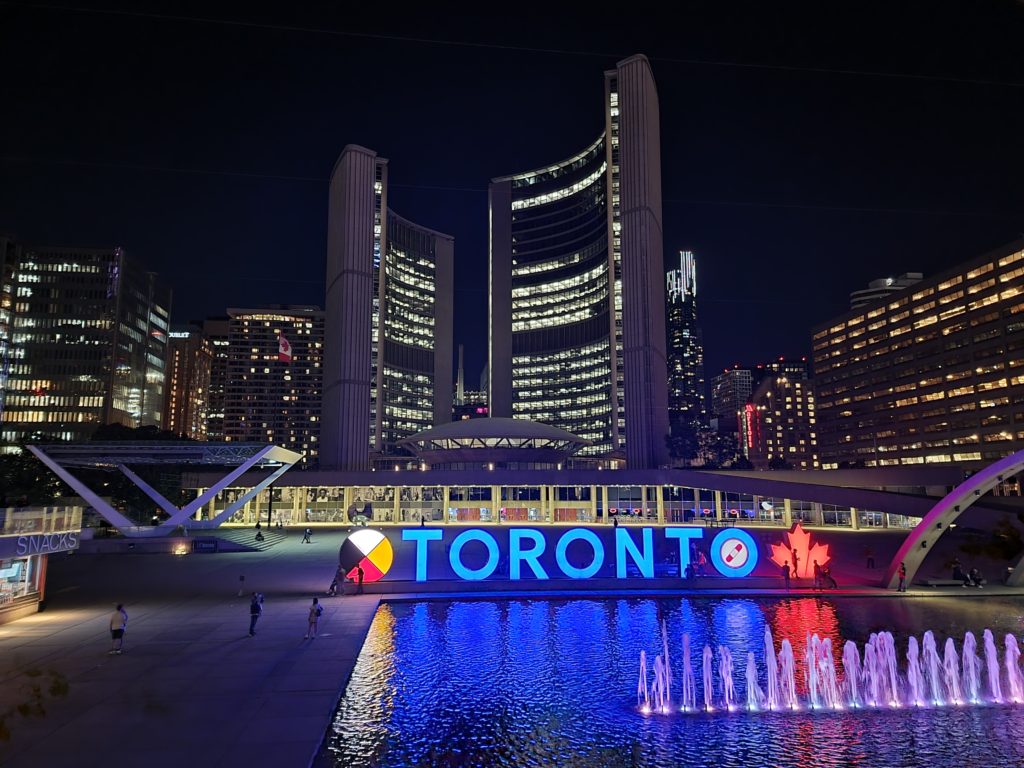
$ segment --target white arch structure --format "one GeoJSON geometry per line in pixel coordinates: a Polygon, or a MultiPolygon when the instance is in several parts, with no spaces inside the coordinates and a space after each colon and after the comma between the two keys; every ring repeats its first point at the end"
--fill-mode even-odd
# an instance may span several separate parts
{"type": "Polygon", "coordinates": [[[273,470],[212,519],[190,522],[191,527],[214,528],[232,515],[301,459],[301,454],[275,445],[259,444],[150,442],[146,443],[98,443],[62,445],[27,445],[28,450],[41,461],[93,507],[105,519],[127,537],[153,537],[167,535],[194,517],[197,511],[255,466],[273,470]],[[68,471],[67,466],[102,468],[117,468],[170,516],[158,526],[139,526],[114,508],[80,480],[68,471]],[[185,464],[236,465],[232,470],[183,507],[177,507],[127,467],[126,463],[181,465],[185,464]]]}
{"type": "MultiPolygon", "coordinates": [[[[957,486],[930,510],[910,533],[897,552],[887,569],[882,583],[884,587],[892,589],[898,585],[898,572],[901,561],[906,565],[908,584],[912,582],[932,545],[968,507],[975,503],[986,493],[1004,480],[1024,470],[1024,451],[1019,451],[996,462],[975,474],[957,486]]],[[[1018,585],[1024,584],[1024,558],[1013,571],[1007,584],[1018,585]]]]}

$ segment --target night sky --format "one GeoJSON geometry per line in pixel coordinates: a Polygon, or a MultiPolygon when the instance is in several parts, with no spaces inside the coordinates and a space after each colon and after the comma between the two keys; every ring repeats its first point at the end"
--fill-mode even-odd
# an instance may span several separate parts
{"type": "Polygon", "coordinates": [[[328,176],[344,145],[356,142],[390,159],[391,208],[412,221],[454,235],[456,259],[456,344],[465,343],[467,386],[474,386],[486,359],[486,187],[490,178],[546,165],[578,152],[602,131],[603,71],[630,53],[649,56],[661,103],[665,247],[668,264],[682,247],[696,251],[708,378],[727,365],[810,353],[810,327],[847,310],[849,293],[877,278],[909,271],[936,272],[1021,236],[1024,224],[1024,4],[1018,2],[676,3],[674,20],[635,3],[621,3],[618,17],[591,3],[581,12],[509,2],[458,15],[428,3],[400,13],[395,4],[302,3],[82,3],[73,6],[0,2],[0,229],[30,244],[121,247],[172,283],[174,322],[197,320],[235,306],[287,303],[323,304],[328,176]]]}

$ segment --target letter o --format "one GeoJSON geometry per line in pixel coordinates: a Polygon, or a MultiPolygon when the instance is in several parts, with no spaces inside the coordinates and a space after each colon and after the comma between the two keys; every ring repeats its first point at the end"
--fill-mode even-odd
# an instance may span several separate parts
{"type": "Polygon", "coordinates": [[[603,544],[595,533],[588,529],[571,529],[561,536],[556,547],[555,557],[557,565],[567,577],[578,579],[588,579],[597,573],[603,564],[605,554],[603,544]],[[593,551],[593,558],[591,564],[583,568],[577,568],[568,563],[566,556],[566,551],[570,543],[576,540],[583,540],[590,544],[593,551]]]}
{"type": "Polygon", "coordinates": [[[485,531],[473,529],[465,531],[457,536],[452,543],[449,557],[451,568],[458,577],[464,580],[482,580],[491,575],[496,569],[499,558],[499,551],[497,542],[493,536],[485,531]],[[461,563],[461,551],[464,545],[471,541],[479,541],[484,544],[488,551],[488,560],[480,569],[469,569],[461,563]]]}

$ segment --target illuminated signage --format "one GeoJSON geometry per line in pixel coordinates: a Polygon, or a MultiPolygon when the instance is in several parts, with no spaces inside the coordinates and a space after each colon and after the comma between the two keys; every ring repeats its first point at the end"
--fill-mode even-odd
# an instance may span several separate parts
{"type": "Polygon", "coordinates": [[[21,535],[16,537],[0,537],[0,557],[21,556],[53,553],[77,549],[79,545],[79,531],[61,533],[21,535]]]}
{"type": "MultiPolygon", "coordinates": [[[[561,533],[554,542],[553,558],[546,556],[547,565],[540,560],[548,551],[549,540],[542,531],[529,528],[513,528],[509,530],[506,552],[493,532],[482,529],[470,529],[459,532],[446,549],[448,564],[457,578],[470,581],[486,579],[494,574],[503,560],[507,563],[509,580],[518,581],[526,576],[539,580],[554,578],[589,579],[599,574],[607,559],[606,544],[592,528],[571,528],[561,533]],[[472,545],[485,555],[467,566],[463,550],[472,545]],[[575,562],[570,562],[569,547],[574,546],[575,562]]],[[[669,544],[681,575],[690,563],[691,546],[701,542],[705,530],[691,527],[633,528],[615,528],[611,544],[615,578],[626,579],[630,568],[634,568],[642,578],[654,578],[656,561],[655,532],[659,531],[665,543],[669,544]]],[[[720,575],[732,578],[746,577],[756,568],[759,557],[755,539],[743,529],[727,528],[716,534],[710,542],[711,562],[720,575]]],[[[427,582],[432,542],[444,542],[445,531],[438,529],[415,528],[403,530],[402,539],[415,545],[415,581],[427,582]]]]}

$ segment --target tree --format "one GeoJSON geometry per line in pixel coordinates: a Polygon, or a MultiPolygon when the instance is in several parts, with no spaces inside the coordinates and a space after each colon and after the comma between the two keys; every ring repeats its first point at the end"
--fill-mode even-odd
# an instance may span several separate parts
{"type": "Polygon", "coordinates": [[[64,483],[34,456],[21,446],[16,453],[0,455],[0,507],[15,506],[45,506],[50,504],[58,497],[68,492],[64,483]]]}
{"type": "Polygon", "coordinates": [[[785,458],[780,456],[771,458],[768,463],[768,470],[790,470],[794,467],[785,458]]]}

